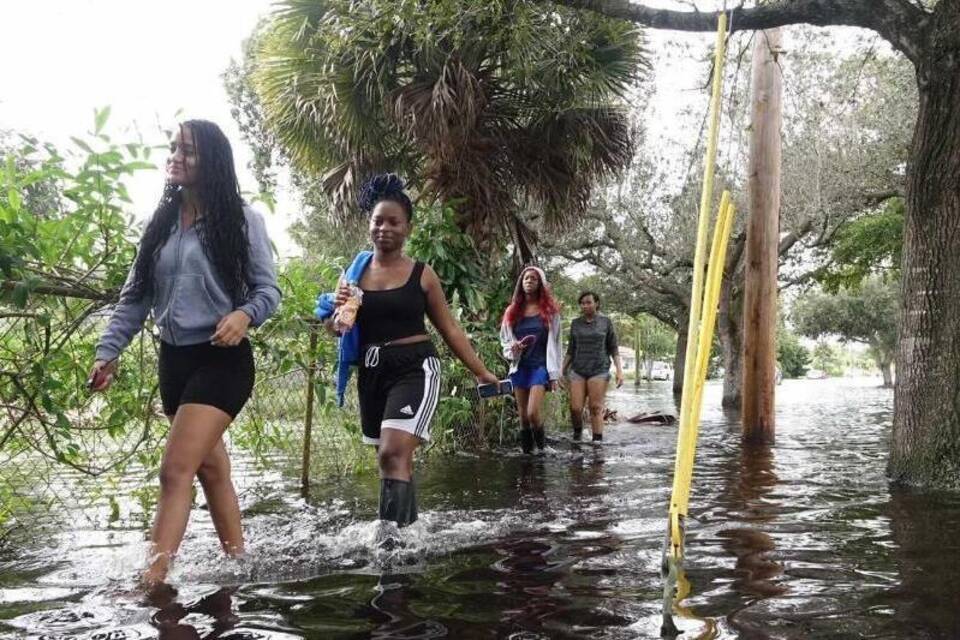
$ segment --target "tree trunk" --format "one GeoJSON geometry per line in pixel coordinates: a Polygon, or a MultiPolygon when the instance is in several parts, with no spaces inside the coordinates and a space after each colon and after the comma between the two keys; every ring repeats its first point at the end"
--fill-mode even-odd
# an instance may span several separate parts
{"type": "Polygon", "coordinates": [[[728,274],[723,280],[719,304],[717,328],[722,350],[722,359],[724,369],[722,407],[728,409],[740,409],[742,396],[742,329],[741,322],[743,317],[742,306],[742,296],[735,291],[734,283],[736,274],[728,274]]]}
{"type": "Polygon", "coordinates": [[[635,329],[634,344],[634,360],[635,364],[634,371],[634,387],[640,387],[641,357],[642,354],[641,349],[641,333],[639,328],[635,329]]]}
{"type": "Polygon", "coordinates": [[[893,388],[892,362],[889,360],[885,360],[879,363],[879,367],[882,375],[884,388],[893,388]]]}
{"type": "Polygon", "coordinates": [[[687,316],[683,316],[678,319],[678,325],[680,328],[677,332],[677,338],[672,385],[672,390],[674,395],[678,400],[682,394],[685,369],[685,360],[687,344],[687,334],[686,329],[688,321],[687,316]]]}
{"type": "Polygon", "coordinates": [[[742,409],[743,434],[747,440],[773,442],[775,430],[775,409],[774,402],[776,355],[775,342],[777,303],[777,272],[780,200],[782,76],[776,59],[782,44],[782,31],[778,28],[757,33],[753,53],[751,139],[749,181],[750,203],[745,262],[742,382],[743,386],[742,409]]]}
{"type": "Polygon", "coordinates": [[[960,487],[960,322],[956,322],[960,309],[960,130],[960,1],[944,0],[936,6],[941,17],[931,27],[928,43],[917,65],[919,96],[918,120],[913,139],[907,185],[898,352],[893,433],[888,469],[895,482],[960,487]]]}

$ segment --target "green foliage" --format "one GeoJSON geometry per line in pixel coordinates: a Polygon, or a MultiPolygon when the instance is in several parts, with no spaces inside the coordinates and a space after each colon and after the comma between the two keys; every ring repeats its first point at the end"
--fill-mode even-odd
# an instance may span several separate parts
{"type": "Polygon", "coordinates": [[[640,314],[635,318],[634,329],[634,340],[638,341],[641,352],[646,360],[661,360],[675,357],[677,336],[675,330],[661,321],[647,314],[640,314]]]}
{"type": "Polygon", "coordinates": [[[777,346],[777,360],[785,378],[801,378],[805,376],[809,368],[810,362],[810,351],[802,345],[797,335],[789,330],[781,323],[776,336],[777,346]]]}
{"type": "MultiPolygon", "coordinates": [[[[70,426],[89,419],[93,408],[84,383],[92,360],[94,331],[88,330],[99,321],[99,312],[115,297],[134,254],[137,229],[129,209],[131,204],[125,181],[139,171],[156,169],[149,159],[154,148],[139,141],[116,142],[106,131],[110,109],[96,110],[93,130],[83,137],[74,137],[66,151],[26,136],[5,150],[0,198],[0,398],[8,418],[0,432],[0,446],[13,445],[23,436],[20,425],[35,422],[43,427],[45,453],[60,461],[84,469],[89,464],[80,445],[81,435],[70,426]]],[[[116,381],[113,404],[101,414],[97,428],[114,438],[127,434],[133,415],[143,424],[155,388],[151,374],[154,351],[142,341],[132,346],[128,365],[116,381]]]]}
{"type": "Polygon", "coordinates": [[[811,355],[811,363],[813,367],[822,371],[833,377],[844,375],[844,353],[836,347],[825,341],[819,341],[815,346],[811,355]]]}
{"type": "Polygon", "coordinates": [[[471,0],[467,2],[404,0],[290,0],[280,3],[263,31],[255,36],[260,44],[250,71],[267,130],[278,139],[297,169],[324,176],[324,187],[335,199],[334,211],[341,216],[352,207],[358,183],[369,171],[387,168],[402,173],[447,201],[464,199],[458,226],[484,242],[507,224],[518,222],[519,203],[531,200],[541,204],[549,220],[559,221],[582,209],[596,178],[623,168],[631,153],[630,132],[619,102],[645,67],[641,37],[627,23],[528,0],[471,0]]]}
{"type": "Polygon", "coordinates": [[[407,242],[406,249],[411,256],[428,264],[434,269],[443,285],[445,294],[448,300],[456,294],[467,309],[475,316],[486,311],[488,301],[480,287],[483,277],[480,257],[471,238],[460,231],[456,224],[456,213],[453,206],[434,203],[428,206],[418,206],[414,229],[407,242]]]}
{"type": "MultiPolygon", "coordinates": [[[[438,274],[454,316],[463,327],[481,358],[492,371],[504,378],[507,370],[499,342],[499,321],[512,293],[514,282],[509,268],[494,270],[486,276],[482,260],[471,238],[460,231],[455,223],[456,211],[451,206],[434,203],[418,206],[414,231],[406,244],[410,255],[429,264],[438,274]]],[[[490,402],[477,403],[474,389],[476,382],[472,374],[437,337],[444,364],[444,383],[434,427],[434,447],[444,450],[451,446],[483,447],[498,433],[500,413],[490,411],[490,402]]]]}
{"type": "Polygon", "coordinates": [[[838,231],[830,251],[830,262],[817,278],[827,292],[836,293],[844,288],[855,289],[869,276],[877,276],[884,280],[899,280],[902,257],[904,217],[904,201],[898,197],[887,203],[881,210],[862,215],[838,231]]]}
{"type": "Polygon", "coordinates": [[[897,318],[900,294],[898,281],[883,281],[879,276],[870,276],[864,280],[859,288],[850,290],[845,289],[833,294],[815,290],[809,292],[797,300],[792,311],[793,318],[799,332],[803,335],[814,338],[832,334],[844,341],[854,341],[868,345],[878,367],[884,371],[894,359],[897,343],[897,318]]]}

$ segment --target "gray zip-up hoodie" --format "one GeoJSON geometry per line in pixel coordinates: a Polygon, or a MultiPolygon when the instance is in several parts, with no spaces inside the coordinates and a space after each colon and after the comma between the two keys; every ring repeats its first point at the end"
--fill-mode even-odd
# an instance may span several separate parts
{"type": "Polygon", "coordinates": [[[208,342],[220,320],[234,310],[241,310],[251,317],[251,326],[260,326],[276,310],[282,294],[277,285],[272,249],[263,218],[257,211],[245,205],[244,210],[250,249],[250,254],[246,279],[248,287],[246,298],[239,306],[234,305],[215,268],[205,255],[195,225],[183,230],[177,221],[170,236],[161,249],[153,273],[154,280],[152,294],[145,295],[139,300],[134,300],[130,292],[135,270],[131,268],[109,322],[96,347],[96,360],[110,360],[116,358],[142,328],[147,316],[151,311],[163,341],[172,345],[189,345],[208,342]]]}

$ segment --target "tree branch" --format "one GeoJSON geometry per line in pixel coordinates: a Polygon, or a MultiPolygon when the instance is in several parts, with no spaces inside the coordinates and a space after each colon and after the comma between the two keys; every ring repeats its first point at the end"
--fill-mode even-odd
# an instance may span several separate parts
{"type": "Polygon", "coordinates": [[[778,249],[778,256],[783,256],[799,241],[808,233],[813,229],[814,219],[811,218],[806,221],[795,230],[785,235],[780,241],[778,249]]]}
{"type": "MultiPolygon", "coordinates": [[[[99,292],[84,288],[46,284],[40,284],[31,289],[32,294],[50,295],[64,297],[84,299],[107,302],[112,302],[117,300],[118,296],[118,292],[99,292]]],[[[16,281],[4,280],[0,282],[0,290],[11,290],[17,287],[20,283],[16,281]]]]}
{"type": "MultiPolygon", "coordinates": [[[[817,26],[858,26],[876,31],[913,62],[919,60],[923,37],[929,12],[905,0],[782,0],[748,8],[740,6],[730,10],[730,32],[768,29],[795,24],[809,24],[817,26]]],[[[717,14],[659,9],[633,3],[629,0],[552,0],[558,4],[575,8],[591,10],[613,18],[619,18],[657,29],[703,32],[716,30],[717,14]]]]}

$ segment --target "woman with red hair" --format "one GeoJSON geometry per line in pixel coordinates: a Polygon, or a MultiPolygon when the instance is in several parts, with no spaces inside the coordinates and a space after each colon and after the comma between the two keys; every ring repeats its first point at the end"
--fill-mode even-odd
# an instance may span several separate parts
{"type": "Polygon", "coordinates": [[[560,339],[560,317],[559,306],[551,294],[544,271],[538,267],[528,266],[521,273],[516,284],[512,299],[503,316],[500,337],[504,357],[511,361],[510,375],[518,407],[521,429],[520,434],[523,453],[531,453],[535,444],[541,452],[545,446],[545,436],[541,410],[546,390],[556,390],[561,375],[562,353],[560,339]]]}

